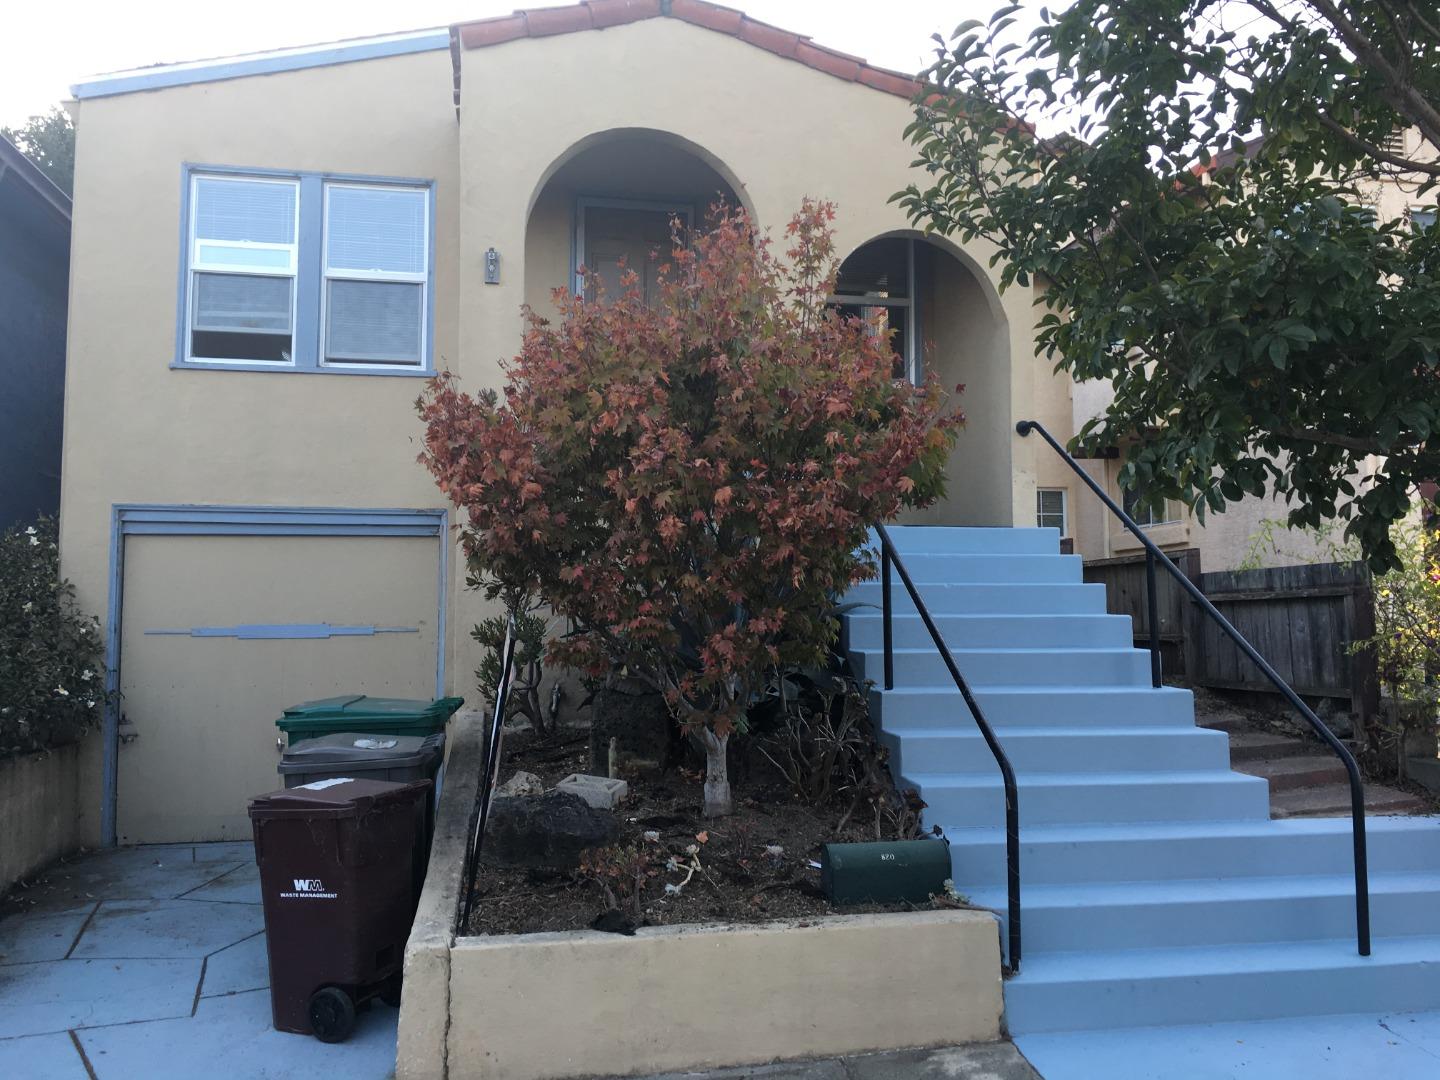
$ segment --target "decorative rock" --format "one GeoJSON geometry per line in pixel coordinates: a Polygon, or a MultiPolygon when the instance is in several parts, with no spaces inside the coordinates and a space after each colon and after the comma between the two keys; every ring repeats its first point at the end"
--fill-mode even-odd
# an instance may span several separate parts
{"type": "Polygon", "coordinates": [[[485,856],[501,864],[559,869],[575,869],[584,850],[613,843],[618,836],[618,825],[612,813],[591,807],[583,798],[570,792],[552,791],[542,795],[498,798],[491,805],[484,845],[485,856]]]}
{"type": "Polygon", "coordinates": [[[497,797],[507,797],[544,794],[545,788],[544,783],[538,775],[524,770],[519,770],[504,783],[497,788],[495,793],[497,797]]]}
{"type": "Polygon", "coordinates": [[[607,777],[581,774],[571,774],[555,785],[555,791],[569,791],[583,798],[590,806],[601,809],[612,809],[629,794],[627,781],[607,777]]]}

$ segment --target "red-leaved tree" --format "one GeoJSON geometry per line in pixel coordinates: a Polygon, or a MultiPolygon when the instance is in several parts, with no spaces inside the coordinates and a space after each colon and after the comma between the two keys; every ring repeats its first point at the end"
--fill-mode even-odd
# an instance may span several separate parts
{"type": "Polygon", "coordinates": [[[843,317],[827,306],[835,275],[831,204],[807,201],[786,230],[790,249],[778,259],[744,214],[717,207],[706,233],[676,244],[657,271],[658,286],[648,304],[630,273],[622,296],[587,300],[559,290],[555,323],[529,312],[521,354],[505,366],[505,392],[464,393],[448,373],[435,379],[417,404],[426,428],[424,462],[445,494],[469,517],[462,541],[472,562],[503,581],[539,596],[580,631],[550,644],[550,659],[604,678],[622,669],[662,690],[677,721],[706,747],[704,812],[716,817],[732,810],[725,754],[730,734],[744,728],[747,707],[780,665],[821,663],[838,630],[834,600],[853,583],[874,574],[874,558],[862,552],[868,526],[938,497],[960,415],[945,412],[945,393],[932,381],[919,388],[893,377],[893,351],[878,326],[843,317]]]}

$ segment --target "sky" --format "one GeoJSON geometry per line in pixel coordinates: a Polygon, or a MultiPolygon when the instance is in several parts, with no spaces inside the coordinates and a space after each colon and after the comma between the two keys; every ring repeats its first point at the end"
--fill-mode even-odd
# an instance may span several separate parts
{"type": "MultiPolygon", "coordinates": [[[[561,6],[571,0],[412,0],[400,5],[391,0],[245,0],[243,4],[223,5],[194,0],[68,0],[9,4],[0,33],[0,125],[15,125],[69,97],[69,85],[85,76],[160,63],[184,61],[414,29],[509,13],[518,7],[561,6]]],[[[728,0],[752,16],[886,67],[915,72],[930,63],[931,35],[939,29],[947,34],[967,18],[986,18],[1003,0],[728,0]]]]}

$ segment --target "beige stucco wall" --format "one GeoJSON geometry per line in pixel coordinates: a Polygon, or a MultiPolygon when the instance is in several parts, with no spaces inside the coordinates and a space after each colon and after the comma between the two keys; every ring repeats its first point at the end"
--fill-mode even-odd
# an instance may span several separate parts
{"type": "MultiPolygon", "coordinates": [[[[449,54],[437,52],[88,100],[79,106],[67,371],[61,545],[63,573],[75,583],[82,608],[105,612],[111,504],[128,502],[289,506],[434,507],[444,504],[426,473],[415,463],[417,423],[411,404],[422,384],[414,378],[169,369],[175,352],[182,163],[232,165],[435,179],[436,191],[435,353],[458,368],[456,263],[458,258],[457,152],[449,54]]],[[[98,802],[100,787],[96,756],[82,789],[98,802]]],[[[99,839],[95,816],[87,843],[99,839]]]]}
{"type": "MultiPolygon", "coordinates": [[[[907,100],[832,77],[726,36],[670,19],[654,19],[603,31],[524,40],[462,53],[461,175],[464,228],[461,257],[461,349],[478,377],[486,358],[511,355],[519,344],[520,326],[511,316],[528,289],[532,297],[555,272],[529,273],[525,224],[546,180],[578,149],[592,144],[597,133],[630,130],[657,132],[690,148],[725,178],[762,227],[778,233],[807,194],[837,203],[836,246],[841,258],[872,238],[908,228],[904,213],[886,200],[906,184],[914,154],[899,136],[912,116],[907,100]],[[481,253],[492,244],[502,253],[507,279],[499,286],[483,287],[481,253]],[[507,88],[504,96],[484,92],[496,85],[507,88]]],[[[1007,432],[966,465],[1001,477],[1002,498],[992,498],[980,484],[971,489],[992,523],[1033,522],[1033,451],[1007,432]]],[[[986,284],[990,305],[1006,322],[1005,356],[1032,356],[1030,296],[1020,289],[996,298],[989,246],[977,242],[961,252],[970,269],[986,284]]],[[[1000,377],[966,397],[964,408],[975,420],[1007,431],[1031,407],[1032,379],[1000,377]]],[[[569,235],[547,209],[552,237],[566,237],[564,255],[551,248],[550,266],[565,266],[569,235]]]]}

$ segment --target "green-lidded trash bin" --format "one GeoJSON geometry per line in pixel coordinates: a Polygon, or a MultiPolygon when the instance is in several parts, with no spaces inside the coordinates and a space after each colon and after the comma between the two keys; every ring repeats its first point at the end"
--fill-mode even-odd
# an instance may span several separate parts
{"type": "Polygon", "coordinates": [[[465,701],[459,697],[447,697],[430,700],[369,697],[361,693],[317,700],[290,707],[276,723],[277,727],[288,736],[289,746],[320,736],[346,733],[426,736],[443,732],[449,718],[465,701]]]}

